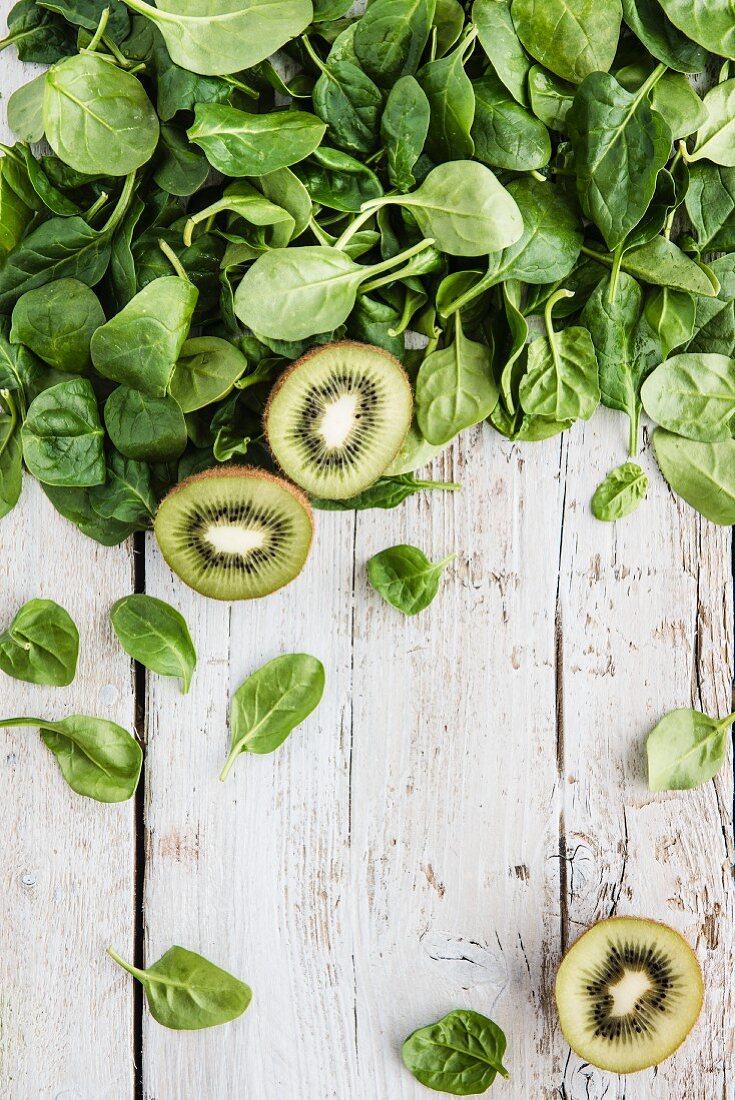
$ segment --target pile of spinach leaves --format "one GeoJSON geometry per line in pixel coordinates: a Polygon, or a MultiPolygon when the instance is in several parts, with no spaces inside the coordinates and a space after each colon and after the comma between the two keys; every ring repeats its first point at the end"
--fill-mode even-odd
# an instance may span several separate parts
{"type": "MultiPolygon", "coordinates": [[[[270,389],[289,363],[313,345],[345,337],[379,345],[401,358],[415,386],[416,420],[401,453],[377,486],[348,505],[390,507],[432,483],[411,476],[465,429],[486,421],[509,440],[541,441],[591,417],[600,403],[627,416],[630,458],[639,450],[641,411],[657,422],[653,449],[673,491],[718,524],[735,523],[735,17],[715,0],[614,0],[602,5],[579,0],[374,0],[358,15],[347,0],[296,0],[215,5],[206,18],[133,0],[20,0],[10,12],[4,46],[51,67],[10,96],[7,119],[19,139],[0,158],[0,516],[19,500],[23,466],[40,481],[52,504],[88,536],[110,545],[150,526],[161,497],[182,478],[221,463],[272,464],[261,426],[270,389]],[[710,91],[700,96],[690,77],[708,72],[710,91]],[[425,347],[405,347],[408,332],[421,334],[425,347]],[[38,154],[30,147],[44,138],[52,151],[38,154]]],[[[620,486],[613,480],[597,497],[594,514],[617,519],[645,494],[620,486]]]]}

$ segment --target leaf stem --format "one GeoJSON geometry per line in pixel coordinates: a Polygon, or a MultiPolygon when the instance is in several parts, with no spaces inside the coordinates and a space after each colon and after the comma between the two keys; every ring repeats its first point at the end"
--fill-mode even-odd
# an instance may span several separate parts
{"type": "Polygon", "coordinates": [[[128,963],[117,954],[111,946],[106,949],[107,953],[116,963],[133,976],[139,979],[145,976],[145,971],[138,969],[133,965],[128,963]]]}
{"type": "Polygon", "coordinates": [[[103,37],[110,15],[110,9],[107,7],[103,9],[98,25],[90,42],[86,49],[91,53],[95,52],[103,37]]]}
{"type": "Polygon", "coordinates": [[[334,247],[340,250],[344,250],[345,246],[366,222],[374,215],[375,209],[372,208],[365,210],[363,206],[361,213],[357,215],[334,244],[334,247]]]}
{"type": "Polygon", "coordinates": [[[400,279],[410,272],[410,265],[406,265],[397,271],[392,270],[398,265],[424,251],[434,243],[434,238],[427,238],[399,254],[373,266],[370,270],[376,275],[390,270],[390,274],[363,284],[360,289],[360,293],[367,293],[391,281],[400,279]]]}
{"type": "Polygon", "coordinates": [[[613,254],[613,260],[608,291],[608,301],[611,305],[615,302],[619,280],[620,273],[625,251],[622,242],[615,250],[613,254]]]}
{"type": "Polygon", "coordinates": [[[640,424],[640,418],[641,410],[640,405],[636,403],[634,411],[631,415],[629,412],[629,457],[634,458],[638,452],[638,443],[640,424]]]}
{"type": "Polygon", "coordinates": [[[107,193],[103,192],[87,211],[84,215],[84,219],[88,224],[91,220],[108,201],[110,196],[107,193]]]}
{"type": "Polygon", "coordinates": [[[318,69],[323,73],[326,71],[325,65],[314,49],[307,35],[302,35],[300,39],[308,55],[318,69]]]}
{"type": "Polygon", "coordinates": [[[125,179],[122,190],[115,207],[112,212],[107,222],[100,231],[101,234],[110,234],[116,229],[126,212],[135,187],[136,173],[132,171],[125,179]]]}
{"type": "Polygon", "coordinates": [[[160,248],[171,264],[178,276],[188,282],[190,281],[188,275],[179,258],[170,246],[163,239],[159,239],[158,243],[160,248]]]}
{"type": "Polygon", "coordinates": [[[229,774],[240,751],[239,747],[231,749],[231,750],[227,757],[224,765],[219,775],[219,780],[224,781],[229,774]]]}

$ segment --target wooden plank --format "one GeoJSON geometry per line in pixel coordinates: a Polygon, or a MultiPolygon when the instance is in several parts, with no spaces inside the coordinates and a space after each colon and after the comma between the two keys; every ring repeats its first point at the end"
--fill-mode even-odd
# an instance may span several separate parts
{"type": "Polygon", "coordinates": [[[147,557],[147,591],[177,605],[191,625],[200,660],[189,696],[181,696],[175,683],[151,676],[148,691],[148,748],[145,822],[147,858],[145,893],[146,959],[152,961],[174,942],[197,950],[251,984],[255,1001],[244,1018],[227,1027],[186,1035],[167,1031],[144,1017],[144,1095],[151,1100],[172,1096],[224,1097],[247,1096],[249,1100],[307,1097],[340,1100],[357,1095],[349,853],[352,573],[353,516],[318,514],[318,538],[304,574],[289,587],[265,600],[231,607],[200,599],[172,577],[151,540],[147,557]],[[327,685],[321,706],[274,755],[241,757],[224,785],[217,780],[228,748],[227,713],[231,694],[249,674],[279,653],[311,652],[325,664],[327,685]]]}
{"type": "Polygon", "coordinates": [[[566,796],[560,827],[565,840],[567,901],[563,936],[571,942],[590,922],[615,913],[645,915],[675,925],[696,948],[705,973],[707,996],[704,1015],[685,1047],[657,1069],[617,1081],[570,1056],[558,1095],[624,1097],[628,1100],[707,1100],[733,1096],[731,1023],[735,998],[730,978],[735,960],[732,866],[732,771],[697,791],[652,795],[646,787],[645,736],[663,713],[682,705],[724,715],[732,709],[732,579],[730,565],[731,532],[705,522],[668,492],[648,448],[642,460],[652,476],[649,497],[634,516],[612,526],[595,522],[587,503],[602,474],[620,461],[623,431],[620,418],[604,412],[569,434],[558,612],[563,688],[560,710],[566,796]]]}
{"type": "MultiPolygon", "coordinates": [[[[134,878],[134,804],[104,805],[74,794],[64,781],[55,760],[32,728],[1,730],[0,802],[3,807],[2,898],[0,905],[0,1027],[4,1047],[0,1064],[0,1094],[6,1097],[121,1099],[133,1096],[131,980],[107,959],[104,949],[111,943],[130,958],[133,948],[134,878]]],[[[133,728],[134,704],[130,662],[114,640],[108,618],[110,603],[131,590],[132,565],[129,550],[100,548],[55,514],[37,484],[27,477],[24,496],[15,511],[0,522],[0,559],[3,563],[3,582],[0,588],[0,620],[4,627],[28,598],[52,598],[67,608],[79,628],[81,641],[78,677],[69,688],[42,688],[1,677],[0,714],[54,717],[87,712],[133,728]]]]}

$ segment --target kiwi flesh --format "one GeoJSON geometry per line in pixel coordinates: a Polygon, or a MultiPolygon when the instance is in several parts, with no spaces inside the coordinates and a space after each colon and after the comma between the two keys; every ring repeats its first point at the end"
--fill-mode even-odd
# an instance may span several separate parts
{"type": "Polygon", "coordinates": [[[379,479],[399,451],[411,425],[413,405],[411,385],[399,361],[380,347],[344,341],[316,347],[292,364],[274,386],[265,413],[265,428],[271,451],[284,473],[313,496],[325,499],[346,499],[355,496],[379,479]]]}
{"type": "Polygon", "coordinates": [[[696,956],[682,936],[672,928],[651,920],[624,917],[605,920],[594,925],[572,946],[562,960],[556,979],[556,997],[562,1031],[571,1048],[587,1061],[601,1069],[624,1074],[655,1066],[671,1055],[682,1044],[701,1012],[704,988],[701,970],[696,956]]]}
{"type": "Polygon", "coordinates": [[[286,585],[300,573],[308,556],[313,534],[312,511],[306,496],[286,481],[258,468],[234,466],[210,469],[180,482],[161,503],[154,524],[155,535],[164,558],[175,573],[189,586],[203,595],[220,600],[236,600],[262,597],[286,585]]]}

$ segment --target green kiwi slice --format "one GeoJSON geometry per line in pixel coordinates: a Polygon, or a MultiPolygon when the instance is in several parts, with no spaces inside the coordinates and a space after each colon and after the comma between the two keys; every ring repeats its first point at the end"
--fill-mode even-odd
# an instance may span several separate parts
{"type": "Polygon", "coordinates": [[[300,573],[309,553],[313,532],[312,512],[308,501],[300,491],[282,479],[258,468],[233,466],[208,470],[180,482],[161,503],[154,524],[155,534],[163,556],[174,572],[188,585],[203,595],[222,600],[250,599],[265,596],[289,583],[300,573]]]}
{"type": "Polygon", "coordinates": [[[563,1034],[575,1053],[601,1069],[624,1074],[634,1072],[659,1064],[680,1046],[695,1023],[702,1008],[704,987],[701,970],[696,956],[682,936],[672,928],[651,920],[623,917],[601,921],[590,928],[569,950],[560,964],[556,984],[556,998],[563,1034]]]}
{"type": "Polygon", "coordinates": [[[265,416],[265,429],[273,455],[285,474],[314,496],[326,499],[343,499],[355,496],[374,483],[384,472],[399,451],[411,424],[413,403],[410,384],[400,362],[382,348],[347,341],[317,347],[293,363],[272,389],[265,416]]]}

